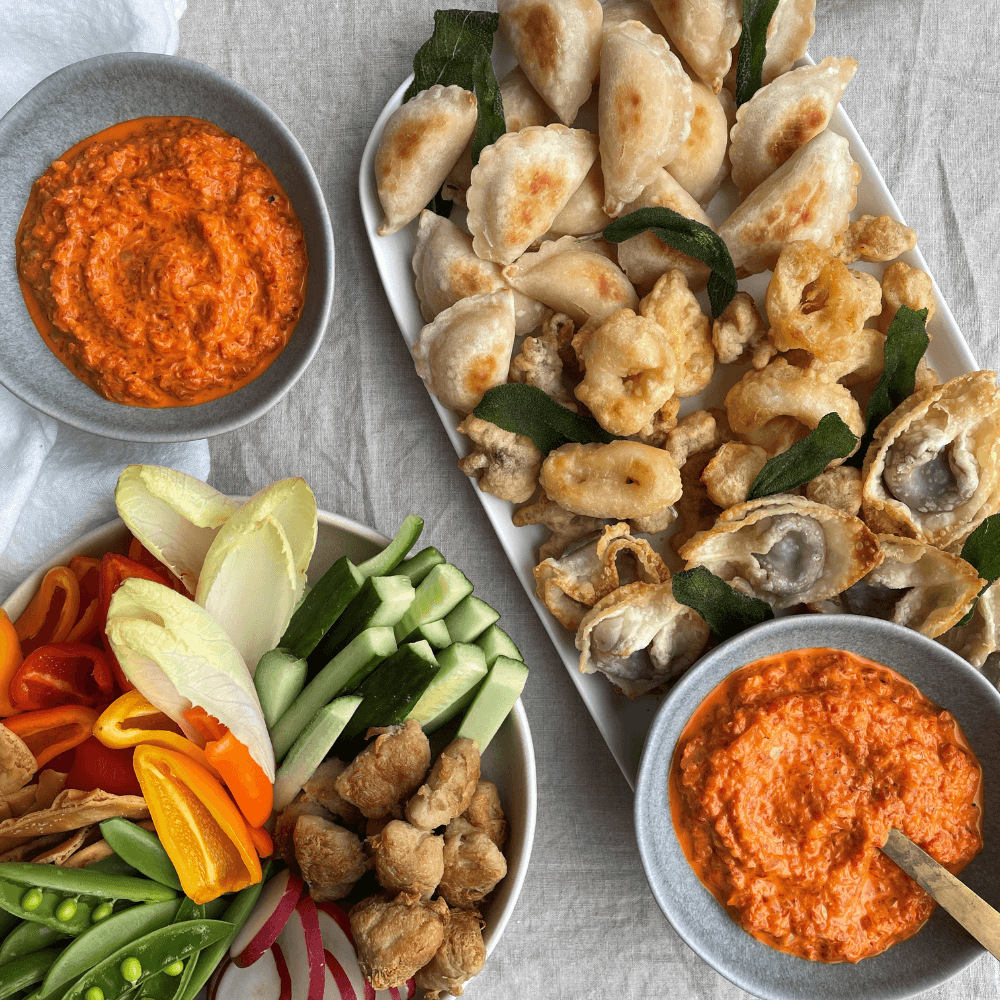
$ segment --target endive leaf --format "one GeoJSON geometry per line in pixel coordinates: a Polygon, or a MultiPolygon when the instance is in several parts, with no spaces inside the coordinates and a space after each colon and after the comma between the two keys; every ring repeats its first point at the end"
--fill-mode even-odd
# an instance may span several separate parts
{"type": "Polygon", "coordinates": [[[138,578],[129,578],[116,591],[109,606],[107,635],[125,675],[151,703],[178,724],[189,738],[197,738],[182,712],[194,706],[200,707],[228,727],[273,782],[275,770],[273,751],[253,681],[238,651],[219,623],[204,609],[164,585],[138,578]]]}
{"type": "Polygon", "coordinates": [[[116,505],[120,516],[134,536],[155,556],[179,577],[191,593],[195,592],[204,559],[220,528],[240,505],[207,484],[179,471],[154,465],[129,465],[121,472],[115,491],[116,505]]]}
{"type": "Polygon", "coordinates": [[[224,629],[238,650],[252,677],[255,673],[257,664],[262,654],[277,646],[296,604],[298,577],[293,554],[286,535],[274,517],[269,516],[245,529],[225,550],[220,560],[213,560],[213,577],[204,588],[199,584],[199,595],[205,609],[224,629]]]}
{"type": "MultiPolygon", "coordinates": [[[[305,584],[306,572],[315,546],[317,535],[317,520],[315,496],[302,478],[291,478],[276,482],[258,492],[227,520],[212,543],[205,557],[196,592],[196,602],[205,607],[205,598],[232,546],[236,545],[242,534],[270,517],[282,530],[292,553],[296,575],[295,602],[299,599],[305,584]]],[[[251,614],[257,613],[255,608],[245,609],[251,614]]]]}

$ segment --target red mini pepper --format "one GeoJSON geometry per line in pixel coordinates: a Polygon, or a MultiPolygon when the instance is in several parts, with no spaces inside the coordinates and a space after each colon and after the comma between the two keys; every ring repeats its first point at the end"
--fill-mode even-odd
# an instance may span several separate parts
{"type": "Polygon", "coordinates": [[[133,763],[134,748],[114,749],[106,747],[95,737],[90,737],[77,747],[74,761],[68,775],[65,787],[88,791],[99,789],[118,795],[141,795],[141,789],[135,774],[133,763]]]}
{"type": "Polygon", "coordinates": [[[9,694],[12,705],[22,711],[56,707],[69,704],[81,704],[91,708],[110,701],[114,687],[114,680],[110,664],[104,654],[94,646],[78,642],[62,642],[43,646],[29,653],[15,672],[10,683],[9,694]]]}

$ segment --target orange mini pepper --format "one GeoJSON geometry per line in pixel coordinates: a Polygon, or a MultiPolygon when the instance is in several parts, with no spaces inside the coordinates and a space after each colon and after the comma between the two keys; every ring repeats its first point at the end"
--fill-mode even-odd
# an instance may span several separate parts
{"type": "Polygon", "coordinates": [[[258,854],[244,818],[219,782],[190,758],[174,751],[146,744],[138,747],[134,755],[134,767],[157,833],[178,874],[184,892],[197,904],[208,902],[227,892],[237,891],[260,881],[262,874],[258,854]]]}
{"type": "Polygon", "coordinates": [[[70,560],[68,568],[77,578],[80,590],[80,609],[79,616],[65,641],[89,642],[97,638],[100,626],[100,574],[101,560],[93,557],[74,556],[70,560]]]}
{"type": "Polygon", "coordinates": [[[214,778],[222,778],[208,760],[203,749],[183,735],[171,720],[152,704],[137,690],[131,690],[121,696],[104,710],[94,725],[94,735],[107,747],[114,749],[132,748],[146,743],[182,753],[210,772],[214,778]]]}
{"type": "Polygon", "coordinates": [[[226,727],[200,707],[195,707],[183,713],[185,717],[198,732],[206,738],[205,756],[224,781],[250,827],[261,828],[270,816],[273,805],[273,785],[259,764],[252,758],[246,745],[236,739],[226,727]]]}
{"type": "Polygon", "coordinates": [[[274,847],[272,838],[268,831],[263,827],[248,827],[249,834],[259,857],[264,858],[270,857],[274,852],[274,847]]]}
{"type": "Polygon", "coordinates": [[[10,716],[19,711],[12,704],[10,700],[10,684],[23,659],[19,639],[14,626],[4,610],[0,607],[0,717],[10,716]]]}
{"type": "Polygon", "coordinates": [[[107,704],[115,685],[110,666],[102,651],[93,646],[77,642],[62,642],[45,645],[34,650],[27,655],[11,680],[9,689],[10,701],[19,710],[35,710],[69,704],[81,704],[90,707],[107,704]]]}
{"type": "Polygon", "coordinates": [[[98,716],[96,710],[80,705],[65,705],[56,707],[27,712],[5,719],[3,724],[23,741],[35,757],[39,769],[65,751],[77,747],[91,736],[92,730],[98,716]]]}
{"type": "Polygon", "coordinates": [[[34,649],[46,644],[65,640],[79,617],[80,601],[79,582],[73,572],[66,566],[57,566],[47,572],[37,592],[14,624],[21,646],[22,652],[25,656],[34,649]]]}

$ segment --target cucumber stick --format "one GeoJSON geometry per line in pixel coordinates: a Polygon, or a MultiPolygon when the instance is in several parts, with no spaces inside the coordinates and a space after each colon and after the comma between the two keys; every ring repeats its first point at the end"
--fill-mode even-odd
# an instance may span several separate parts
{"type": "Polygon", "coordinates": [[[280,811],[287,807],[326,756],[362,702],[361,697],[348,695],[337,699],[319,709],[288,752],[276,775],[274,786],[274,808],[280,811]]]}
{"type": "Polygon", "coordinates": [[[443,649],[450,645],[452,641],[445,622],[441,619],[418,627],[411,635],[414,640],[423,639],[427,641],[433,649],[443,649]]]}
{"type": "Polygon", "coordinates": [[[457,567],[444,563],[434,567],[417,588],[415,597],[409,609],[397,623],[394,630],[397,643],[403,641],[419,626],[444,618],[462,599],[472,593],[473,586],[457,567]]]}
{"type": "Polygon", "coordinates": [[[457,604],[444,620],[453,642],[471,643],[490,626],[500,618],[500,613],[478,598],[470,594],[457,604]]]}
{"type": "Polygon", "coordinates": [[[468,738],[476,740],[481,754],[485,751],[496,732],[515,704],[525,684],[528,674],[528,668],[523,662],[501,655],[496,660],[463,719],[456,738],[468,738]]]}
{"type": "Polygon", "coordinates": [[[426,733],[431,733],[455,716],[461,708],[462,700],[481,683],[487,674],[485,656],[479,647],[468,643],[454,643],[436,654],[440,669],[406,718],[418,721],[426,733]]]}
{"type": "Polygon", "coordinates": [[[413,643],[404,644],[358,686],[355,693],[363,697],[363,702],[345,729],[343,736],[349,740],[363,734],[372,726],[389,726],[402,722],[430,684],[440,667],[428,643],[421,640],[413,643]]]}
{"type": "Polygon", "coordinates": [[[293,614],[279,645],[299,657],[307,657],[357,594],[365,578],[345,555],[337,560],[315,585],[293,614]]]}
{"type": "Polygon", "coordinates": [[[411,514],[403,522],[392,541],[379,553],[359,565],[358,569],[365,578],[389,575],[403,559],[418,539],[424,524],[423,519],[411,514]]]}
{"type": "Polygon", "coordinates": [[[418,586],[435,566],[445,563],[444,556],[434,546],[429,546],[408,559],[404,560],[395,567],[394,571],[395,575],[404,575],[408,577],[414,587],[418,586]]]}
{"type": "Polygon", "coordinates": [[[479,636],[475,640],[475,644],[483,649],[486,659],[487,667],[491,669],[495,661],[501,655],[514,659],[523,661],[523,657],[515,644],[503,630],[494,624],[489,627],[479,636]]]}
{"type": "Polygon", "coordinates": [[[373,627],[394,627],[414,601],[415,590],[406,576],[378,576],[367,578],[358,593],[334,625],[308,657],[310,669],[314,672],[322,668],[356,636],[366,629],[373,627]]]}
{"type": "Polygon", "coordinates": [[[278,647],[267,652],[260,658],[254,676],[254,684],[267,727],[272,728],[301,692],[306,683],[308,666],[306,660],[297,657],[289,651],[278,647]]]}
{"type": "Polygon", "coordinates": [[[305,688],[270,731],[276,760],[280,763],[319,709],[339,693],[356,684],[397,649],[390,627],[368,629],[349,643],[305,688]]]}

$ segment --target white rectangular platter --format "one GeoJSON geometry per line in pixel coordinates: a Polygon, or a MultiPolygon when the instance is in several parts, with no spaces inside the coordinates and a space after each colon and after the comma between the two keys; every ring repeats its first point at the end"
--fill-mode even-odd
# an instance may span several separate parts
{"type": "MultiPolygon", "coordinates": [[[[532,570],[546,529],[538,527],[517,528],[511,523],[512,505],[482,491],[477,492],[500,542],[586,706],[630,786],[634,787],[645,737],[662,696],[649,695],[630,700],[601,675],[580,673],[574,635],[563,628],[537,598],[532,570]]],[[[373,166],[376,149],[386,120],[399,106],[413,76],[403,82],[382,111],[367,142],[360,167],[359,190],[364,223],[385,292],[407,346],[412,347],[424,324],[414,286],[411,262],[417,222],[386,238],[376,235],[383,216],[377,195],[373,166]]],[[[848,115],[839,106],[827,127],[849,140],[851,154],[862,170],[854,219],[863,214],[890,215],[903,221],[898,208],[848,115]]],[[[927,329],[933,339],[926,358],[943,381],[978,367],[935,282],[936,311],[927,329]]],[[[680,414],[707,406],[720,406],[726,391],[747,369],[732,364],[721,371],[704,395],[685,400],[680,414]]],[[[735,187],[728,179],[706,210],[716,224],[724,220],[739,203],[735,187]]],[[[462,418],[431,399],[459,457],[468,453],[468,440],[455,429],[462,418]]],[[[494,63],[499,78],[514,65],[509,51],[498,32],[494,63]]],[[[770,273],[742,280],[739,285],[761,303],[770,273]]],[[[929,271],[918,248],[899,258],[911,266],[929,271]]],[[[586,105],[574,127],[593,127],[593,110],[586,105]]],[[[852,266],[880,276],[884,266],[859,263],[852,266]]],[[[672,555],[666,545],[657,546],[669,563],[672,555]]],[[[709,314],[707,295],[699,294],[705,312],[709,314]]],[[[456,210],[452,220],[460,222],[461,210],[456,210]]],[[[453,475],[463,475],[455,466],[453,475]]]]}

